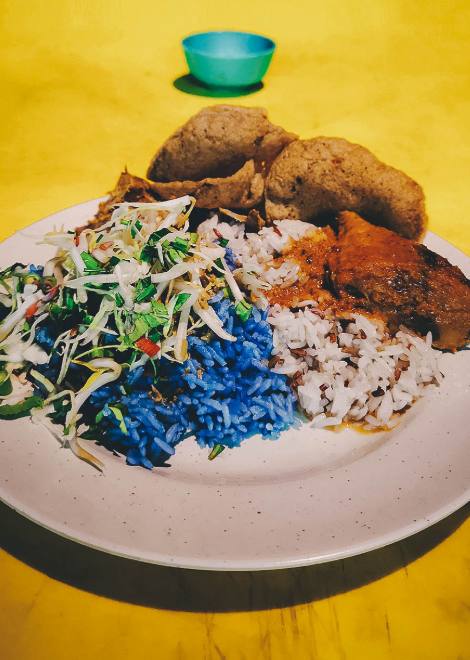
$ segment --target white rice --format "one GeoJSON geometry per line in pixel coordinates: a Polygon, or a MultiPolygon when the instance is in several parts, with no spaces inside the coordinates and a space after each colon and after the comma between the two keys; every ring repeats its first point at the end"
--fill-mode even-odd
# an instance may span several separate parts
{"type": "Polygon", "coordinates": [[[240,267],[234,273],[237,280],[255,295],[259,300],[260,306],[267,307],[267,301],[262,293],[276,284],[285,287],[293,285],[298,279],[299,266],[295,263],[285,260],[280,267],[274,264],[274,260],[289,244],[293,240],[298,240],[307,234],[318,231],[318,228],[308,223],[294,220],[275,221],[274,226],[261,229],[259,233],[245,233],[245,226],[241,223],[220,222],[216,214],[201,224],[198,228],[198,233],[202,234],[206,240],[217,240],[215,228],[223,238],[229,239],[229,245],[240,267]]]}
{"type": "MultiPolygon", "coordinates": [[[[273,370],[289,376],[296,391],[300,407],[312,421],[312,426],[318,428],[335,426],[344,423],[359,422],[367,428],[385,428],[395,426],[400,413],[422,396],[426,387],[439,384],[443,379],[439,366],[441,352],[432,348],[431,332],[424,340],[403,327],[391,338],[383,323],[354,313],[348,321],[342,320],[330,313],[322,313],[317,310],[315,301],[302,301],[294,311],[276,304],[270,307],[268,320],[273,330],[273,370]]],[[[200,225],[198,231],[208,239],[217,240],[214,229],[227,240],[239,267],[233,274],[255,296],[260,307],[267,308],[267,300],[263,293],[274,285],[290,286],[298,280],[298,265],[287,260],[278,268],[273,261],[289,243],[319,229],[310,224],[289,220],[276,222],[274,227],[264,228],[258,233],[245,233],[245,225],[238,223],[219,222],[216,215],[200,225]]]]}
{"type": "Polygon", "coordinates": [[[336,318],[318,313],[313,305],[295,312],[275,304],[270,310],[269,321],[273,330],[274,371],[289,375],[295,381],[300,406],[313,421],[312,425],[317,428],[336,425],[346,422],[363,422],[370,428],[393,426],[397,420],[396,413],[402,411],[422,395],[426,386],[440,383],[443,378],[439,368],[440,352],[432,348],[430,332],[424,340],[403,328],[392,338],[386,333],[383,324],[354,313],[350,322],[341,322],[336,318]]]}

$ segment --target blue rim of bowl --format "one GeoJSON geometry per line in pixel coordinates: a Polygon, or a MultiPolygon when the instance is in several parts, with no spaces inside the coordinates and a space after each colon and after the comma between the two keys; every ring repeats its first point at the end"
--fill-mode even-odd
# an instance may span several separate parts
{"type": "Polygon", "coordinates": [[[182,46],[184,50],[208,57],[213,58],[219,58],[219,56],[206,50],[201,50],[190,45],[188,45],[188,41],[194,37],[206,35],[226,34],[257,37],[266,40],[270,45],[254,53],[245,54],[237,56],[237,55],[230,56],[230,59],[245,59],[257,57],[268,54],[273,53],[276,47],[276,43],[268,37],[257,33],[239,31],[223,30],[217,30],[213,31],[208,31],[192,33],[186,36],[181,42],[182,46]]]}

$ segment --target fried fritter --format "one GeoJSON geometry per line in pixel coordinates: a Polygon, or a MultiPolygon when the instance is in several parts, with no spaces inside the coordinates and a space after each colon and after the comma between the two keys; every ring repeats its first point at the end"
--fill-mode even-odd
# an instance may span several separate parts
{"type": "Polygon", "coordinates": [[[88,223],[92,227],[98,227],[109,220],[116,204],[124,202],[155,202],[158,198],[156,194],[152,191],[150,182],[144,179],[131,174],[125,169],[120,175],[115,187],[109,194],[108,198],[99,204],[98,211],[93,219],[88,223]]]}
{"type": "Polygon", "coordinates": [[[259,204],[262,199],[264,188],[264,179],[260,173],[256,173],[254,161],[250,160],[245,163],[241,169],[231,176],[220,178],[206,178],[200,181],[150,182],[151,190],[163,200],[176,198],[186,194],[196,197],[196,207],[209,209],[223,207],[249,209],[259,204]]]}
{"type": "Polygon", "coordinates": [[[184,181],[199,181],[208,177],[215,178],[230,176],[240,169],[246,161],[252,159],[256,162],[258,171],[262,169],[264,164],[272,162],[281,150],[296,137],[270,122],[264,109],[242,107],[227,105],[218,105],[205,108],[191,118],[169,138],[153,157],[147,172],[148,179],[161,182],[184,181]]]}
{"type": "Polygon", "coordinates": [[[180,197],[187,194],[196,197],[196,206],[202,209],[210,209],[222,207],[227,207],[245,209],[253,209],[262,199],[264,184],[264,180],[261,174],[255,172],[254,161],[248,161],[241,169],[232,176],[220,179],[213,179],[209,178],[199,182],[185,181],[180,182],[158,183],[131,174],[126,170],[121,173],[114,189],[109,193],[109,197],[99,205],[98,211],[94,218],[90,220],[89,226],[97,228],[109,220],[116,204],[124,202],[152,202],[180,197]]]}
{"type": "Polygon", "coordinates": [[[328,268],[333,285],[340,302],[344,298],[358,310],[380,315],[393,330],[403,324],[421,334],[431,331],[435,347],[453,350],[464,346],[470,337],[470,282],[458,268],[424,246],[401,237],[384,228],[371,225],[355,213],[343,211],[338,218],[339,234],[335,249],[328,254],[328,268]]]}
{"type": "Polygon", "coordinates": [[[404,173],[379,161],[368,149],[340,138],[317,137],[309,140],[298,140],[288,145],[275,160],[266,181],[266,214],[270,221],[288,218],[320,223],[327,221],[343,210],[355,211],[372,223],[386,227],[405,237],[416,239],[423,233],[426,221],[423,191],[417,183],[404,173]]]}

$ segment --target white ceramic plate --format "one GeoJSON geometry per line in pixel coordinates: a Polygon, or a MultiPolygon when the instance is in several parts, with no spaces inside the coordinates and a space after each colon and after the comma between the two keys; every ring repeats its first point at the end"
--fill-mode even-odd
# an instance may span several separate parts
{"type": "MultiPolygon", "coordinates": [[[[416,533],[464,505],[470,498],[470,436],[468,415],[470,398],[470,350],[445,357],[446,384],[423,399],[407,413],[397,430],[366,435],[350,430],[338,432],[312,430],[308,426],[284,433],[279,441],[251,439],[240,448],[223,452],[213,463],[207,460],[208,452],[199,449],[194,441],[181,443],[170,467],[151,470],[126,466],[124,460],[96,446],[93,451],[106,463],[103,475],[63,450],[47,432],[25,420],[0,423],[0,498],[17,511],[54,532],[110,553],[158,564],[204,569],[235,570],[258,570],[297,566],[337,559],[368,551],[416,533]]],[[[55,226],[76,227],[93,215],[97,200],[66,209],[18,233],[0,245],[0,267],[16,261],[41,263],[51,255],[51,248],[36,245],[37,238],[55,226]]],[[[441,239],[429,233],[425,243],[470,274],[470,259],[441,239]]]]}

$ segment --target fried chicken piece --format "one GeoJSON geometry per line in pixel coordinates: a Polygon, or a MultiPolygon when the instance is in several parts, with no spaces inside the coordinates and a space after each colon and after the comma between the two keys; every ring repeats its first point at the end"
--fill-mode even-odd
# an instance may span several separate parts
{"type": "Polygon", "coordinates": [[[318,224],[328,221],[339,212],[345,210],[355,211],[372,223],[386,227],[405,237],[416,239],[423,233],[426,221],[423,191],[417,183],[404,173],[379,161],[368,149],[340,138],[317,137],[309,140],[298,140],[288,145],[275,160],[266,181],[266,214],[270,221],[288,218],[314,222],[318,224]]]}
{"type": "Polygon", "coordinates": [[[153,202],[157,201],[157,196],[152,190],[150,183],[144,179],[131,174],[125,169],[120,175],[115,187],[109,194],[108,198],[99,204],[98,211],[93,219],[89,221],[89,226],[94,227],[99,227],[110,219],[113,211],[116,204],[124,202],[153,202]]]}
{"type": "Polygon", "coordinates": [[[153,157],[147,172],[147,178],[161,182],[184,181],[199,181],[208,177],[215,178],[230,176],[242,167],[245,162],[252,159],[256,162],[258,171],[262,169],[264,163],[270,163],[284,147],[297,137],[270,123],[264,109],[243,107],[228,105],[218,105],[205,108],[192,117],[169,138],[153,157]]]}
{"type": "Polygon", "coordinates": [[[177,198],[186,194],[196,197],[196,207],[209,209],[223,207],[249,209],[259,204],[262,199],[264,188],[264,179],[260,173],[256,173],[254,161],[250,160],[245,163],[241,169],[231,176],[220,178],[213,178],[209,177],[199,181],[150,182],[151,190],[164,200],[177,198]]]}
{"type": "Polygon", "coordinates": [[[336,248],[329,254],[328,263],[331,281],[339,298],[353,296],[358,311],[377,313],[387,322],[392,331],[402,324],[422,334],[432,331],[433,342],[436,347],[453,351],[464,346],[470,337],[470,282],[458,268],[424,246],[401,237],[386,229],[372,225],[353,212],[342,212],[338,216],[339,232],[336,248]]]}

